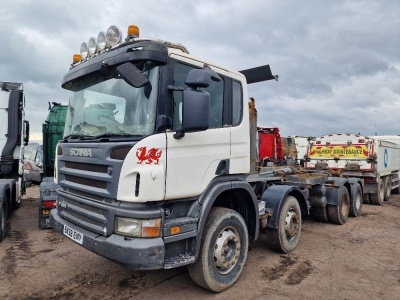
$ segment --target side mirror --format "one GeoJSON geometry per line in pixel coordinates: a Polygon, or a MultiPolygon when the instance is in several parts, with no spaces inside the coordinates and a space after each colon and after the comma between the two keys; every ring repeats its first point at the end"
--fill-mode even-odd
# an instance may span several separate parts
{"type": "Polygon", "coordinates": [[[185,80],[188,87],[183,91],[182,106],[182,128],[174,134],[174,138],[179,139],[185,136],[185,132],[190,132],[203,131],[209,128],[210,95],[208,92],[198,90],[199,87],[208,87],[211,80],[211,76],[207,71],[194,69],[189,72],[185,80]]]}
{"type": "Polygon", "coordinates": [[[25,127],[23,131],[24,133],[23,142],[24,140],[24,146],[28,145],[29,139],[29,121],[26,121],[25,119],[24,123],[24,127],[25,127]]]}

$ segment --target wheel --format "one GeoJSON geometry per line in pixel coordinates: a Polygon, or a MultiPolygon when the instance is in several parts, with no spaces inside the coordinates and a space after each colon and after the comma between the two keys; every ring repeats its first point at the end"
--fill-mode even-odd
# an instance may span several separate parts
{"type": "Polygon", "coordinates": [[[267,227],[267,240],[270,247],[278,252],[289,253],[296,247],[300,237],[302,218],[301,213],[300,206],[296,198],[292,196],[288,196],[285,200],[279,215],[279,224],[278,229],[272,228],[267,227]]]}
{"type": "Polygon", "coordinates": [[[193,281],[204,288],[216,292],[221,292],[232,286],[238,279],[243,269],[247,257],[248,245],[248,233],[246,223],[240,214],[233,210],[220,207],[216,207],[211,209],[209,216],[207,218],[202,238],[199,257],[196,262],[188,266],[189,273],[193,281]]]}
{"type": "Polygon", "coordinates": [[[365,193],[367,194],[363,194],[363,203],[366,204],[371,204],[370,195],[371,194],[365,193]]]}
{"type": "Polygon", "coordinates": [[[349,215],[352,217],[357,217],[361,215],[362,206],[363,202],[362,190],[360,185],[358,183],[357,185],[355,195],[350,204],[350,208],[349,215]]]}
{"type": "Polygon", "coordinates": [[[391,194],[391,189],[392,187],[391,182],[391,178],[390,176],[386,176],[384,181],[385,183],[384,182],[385,190],[384,201],[389,201],[391,194]]]}
{"type": "Polygon", "coordinates": [[[380,178],[379,177],[377,184],[377,189],[376,193],[370,195],[370,199],[372,204],[379,205],[383,206],[385,195],[385,187],[384,180],[383,180],[380,178]]]}
{"type": "Polygon", "coordinates": [[[328,214],[326,205],[325,207],[313,207],[310,209],[310,213],[313,217],[316,220],[322,222],[329,222],[328,214]]]}
{"type": "Polygon", "coordinates": [[[337,205],[328,205],[328,214],[330,222],[332,223],[341,225],[346,223],[349,215],[350,207],[350,199],[348,191],[346,187],[342,186],[340,187],[339,196],[339,204],[337,205]]]}
{"type": "Polygon", "coordinates": [[[7,224],[8,210],[7,208],[8,198],[5,194],[3,200],[4,200],[0,208],[0,242],[3,240],[6,235],[7,231],[7,224]]]}

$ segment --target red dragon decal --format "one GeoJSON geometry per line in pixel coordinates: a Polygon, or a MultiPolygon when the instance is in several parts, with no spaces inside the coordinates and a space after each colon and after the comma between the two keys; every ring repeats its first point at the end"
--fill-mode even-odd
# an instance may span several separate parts
{"type": "Polygon", "coordinates": [[[138,159],[138,164],[143,164],[141,163],[146,162],[146,164],[159,164],[159,160],[162,154],[162,150],[157,148],[151,148],[148,150],[147,151],[147,147],[140,147],[142,148],[138,148],[136,152],[136,156],[138,159]]]}

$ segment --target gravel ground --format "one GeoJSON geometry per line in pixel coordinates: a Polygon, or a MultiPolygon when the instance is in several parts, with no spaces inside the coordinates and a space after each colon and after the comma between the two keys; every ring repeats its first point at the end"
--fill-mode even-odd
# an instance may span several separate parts
{"type": "Polygon", "coordinates": [[[363,214],[357,218],[350,218],[348,222],[342,226],[317,222],[311,219],[304,219],[302,234],[297,248],[290,254],[283,255],[272,251],[267,247],[265,236],[251,244],[245,268],[238,282],[230,289],[222,293],[212,293],[199,287],[192,282],[185,266],[173,270],[140,271],[130,270],[84,249],[74,242],[51,230],[38,230],[38,185],[29,188],[20,208],[14,213],[9,234],[0,245],[0,299],[198,299],[307,299],[400,299],[400,239],[398,235],[400,231],[400,195],[392,195],[391,199],[382,206],[363,205],[363,214]]]}

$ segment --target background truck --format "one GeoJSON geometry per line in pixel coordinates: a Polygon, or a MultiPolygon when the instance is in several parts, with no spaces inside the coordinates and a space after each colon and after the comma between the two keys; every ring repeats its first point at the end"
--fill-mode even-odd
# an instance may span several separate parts
{"type": "Polygon", "coordinates": [[[24,148],[24,167],[23,165],[24,173],[24,180],[27,186],[28,186],[34,183],[39,185],[43,178],[43,148],[42,141],[30,141],[24,148]]]}
{"type": "Polygon", "coordinates": [[[388,200],[392,191],[399,194],[400,178],[400,140],[398,136],[373,136],[369,137],[356,134],[329,134],[314,139],[310,141],[307,153],[307,157],[305,166],[307,169],[320,170],[328,170],[333,174],[344,177],[352,177],[363,178],[365,183],[364,196],[364,203],[369,203],[381,205],[388,200]]]}
{"type": "Polygon", "coordinates": [[[282,145],[282,140],[280,135],[279,128],[273,127],[275,128],[263,127],[257,127],[258,134],[259,154],[259,161],[261,166],[266,166],[270,162],[277,164],[284,160],[282,145]]]}
{"type": "Polygon", "coordinates": [[[54,170],[56,151],[57,143],[63,136],[65,124],[67,105],[62,105],[56,102],[52,102],[49,106],[49,112],[45,121],[42,125],[43,143],[43,180],[40,185],[39,189],[40,193],[39,204],[39,229],[51,228],[49,220],[50,210],[55,207],[56,199],[56,190],[59,186],[54,181],[54,170]]]}
{"type": "Polygon", "coordinates": [[[330,177],[326,174],[308,173],[297,173],[294,168],[257,169],[257,118],[254,99],[248,104],[247,84],[278,78],[272,74],[268,65],[239,72],[222,67],[191,55],[183,45],[147,38],[139,38],[139,28],[129,25],[127,36],[123,41],[121,31],[115,26],[111,26],[106,33],[100,32],[97,39],[93,38],[81,45],[81,55],[74,55],[74,61],[61,86],[71,91],[67,112],[64,135],[56,149],[55,180],[59,185],[56,208],[51,210],[50,223],[53,228],[88,250],[135,269],[147,270],[164,268],[168,269],[186,265],[193,280],[202,287],[217,292],[227,289],[237,281],[245,264],[250,241],[257,239],[260,232],[265,233],[269,245],[275,250],[286,253],[293,251],[299,241],[303,214],[308,215],[311,208],[320,214],[325,210],[330,222],[342,224],[347,221],[351,204],[362,189],[362,180],[330,177]]]}
{"type": "Polygon", "coordinates": [[[257,127],[258,137],[258,141],[259,165],[262,166],[273,165],[277,166],[290,165],[294,165],[296,156],[296,146],[293,138],[289,137],[281,137],[279,129],[275,127],[271,128],[267,127],[257,127]]]}
{"type": "Polygon", "coordinates": [[[25,186],[23,178],[23,160],[24,146],[27,145],[29,138],[29,124],[25,119],[25,100],[22,83],[8,82],[0,82],[0,120],[1,124],[0,129],[0,242],[5,238],[8,226],[6,224],[10,221],[12,209],[19,207],[22,195],[25,195],[25,186]]]}

